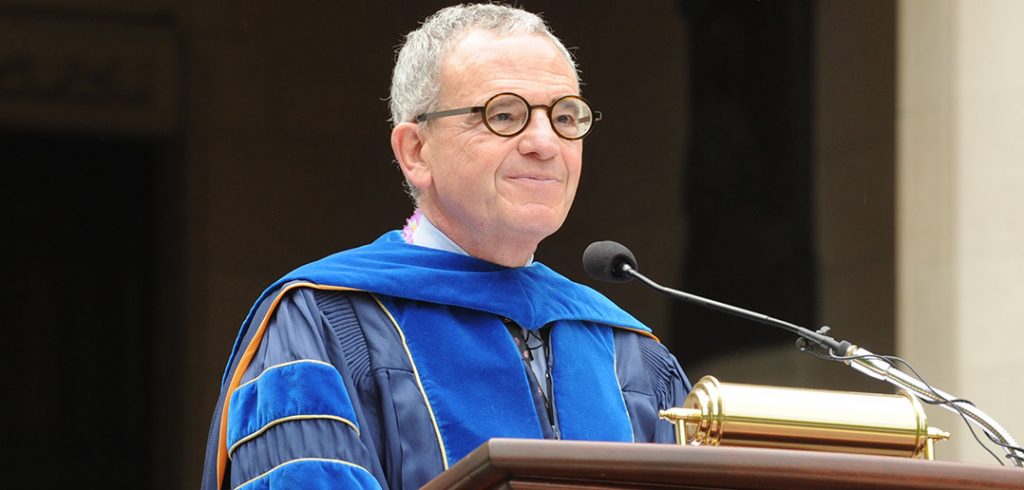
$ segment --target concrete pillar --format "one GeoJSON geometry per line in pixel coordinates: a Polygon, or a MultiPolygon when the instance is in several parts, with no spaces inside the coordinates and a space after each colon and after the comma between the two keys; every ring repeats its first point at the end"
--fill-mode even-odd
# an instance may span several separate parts
{"type": "MultiPolygon", "coordinates": [[[[1024,437],[1024,392],[1020,391],[1024,359],[1019,350],[1024,337],[1024,176],[1024,57],[1020,52],[1024,39],[1019,23],[1024,17],[1024,3],[1011,0],[901,0],[898,7],[897,153],[897,350],[936,386],[973,401],[1018,437],[1024,437]]],[[[929,409],[932,423],[952,432],[955,440],[938,446],[939,458],[975,462],[995,462],[976,444],[962,422],[940,410],[929,409]]]]}

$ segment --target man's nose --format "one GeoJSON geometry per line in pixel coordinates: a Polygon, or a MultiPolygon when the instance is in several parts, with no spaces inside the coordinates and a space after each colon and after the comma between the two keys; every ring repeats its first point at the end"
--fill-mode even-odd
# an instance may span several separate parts
{"type": "Polygon", "coordinates": [[[547,160],[555,157],[560,149],[560,136],[554,131],[546,108],[540,107],[531,109],[531,115],[528,125],[520,136],[519,149],[520,153],[525,155],[534,154],[538,159],[547,160]]]}

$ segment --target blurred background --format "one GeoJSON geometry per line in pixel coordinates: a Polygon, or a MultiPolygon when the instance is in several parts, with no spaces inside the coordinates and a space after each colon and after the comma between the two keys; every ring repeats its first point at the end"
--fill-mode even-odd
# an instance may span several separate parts
{"type": "MultiPolygon", "coordinates": [[[[797,351],[789,334],[671,302],[639,284],[599,284],[583,275],[579,254],[593,240],[616,239],[634,250],[642,270],[657,281],[813,328],[828,324],[835,335],[878,353],[903,355],[933,384],[978,404],[1020,438],[1024,437],[1019,376],[1024,328],[1024,58],[1023,3],[1012,0],[859,1],[525,0],[517,4],[544,16],[579,58],[586,96],[605,116],[586,141],[583,180],[573,211],[562,230],[542,244],[536,259],[605,293],[654,328],[694,381],[709,373],[722,380],[891,393],[889,386],[797,351]]],[[[279,2],[229,0],[1,0],[0,10],[0,249],[5,260],[0,297],[6,447],[16,448],[9,488],[53,488],[76,482],[105,487],[192,488],[198,485],[209,421],[232,342],[249,307],[265,286],[300,264],[371,240],[400,226],[412,210],[390,151],[387,97],[395,47],[423,18],[451,1],[279,2]]],[[[938,459],[996,463],[972,441],[962,422],[930,409],[931,422],[953,433],[954,441],[938,445],[938,459]]]]}

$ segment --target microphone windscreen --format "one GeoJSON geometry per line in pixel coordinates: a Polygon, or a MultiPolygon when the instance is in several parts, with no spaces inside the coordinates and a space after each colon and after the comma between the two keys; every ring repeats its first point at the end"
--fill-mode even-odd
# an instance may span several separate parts
{"type": "Polygon", "coordinates": [[[613,241],[599,241],[590,244],[583,253],[583,266],[586,273],[591,277],[598,280],[612,282],[629,282],[633,277],[622,270],[622,265],[627,264],[634,269],[638,269],[637,263],[634,256],[627,247],[613,241]]]}

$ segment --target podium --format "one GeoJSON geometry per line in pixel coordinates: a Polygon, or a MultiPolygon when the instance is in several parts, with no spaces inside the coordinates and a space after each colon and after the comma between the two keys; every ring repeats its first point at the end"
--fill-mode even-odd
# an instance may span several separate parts
{"type": "Polygon", "coordinates": [[[425,485],[423,489],[518,489],[529,490],[552,489],[610,489],[619,488],[642,489],[832,489],[845,488],[898,489],[1024,489],[1024,469],[893,457],[789,450],[725,447],[700,447],[657,444],[641,444],[515,439],[493,439],[479,447],[455,465],[425,485]]]}

